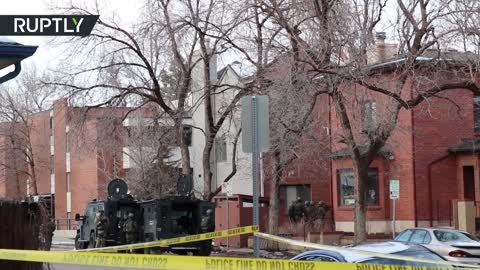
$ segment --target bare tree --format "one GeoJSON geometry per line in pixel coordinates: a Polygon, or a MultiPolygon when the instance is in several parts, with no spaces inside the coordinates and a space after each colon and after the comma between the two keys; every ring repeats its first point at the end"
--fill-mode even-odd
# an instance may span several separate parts
{"type": "Polygon", "coordinates": [[[159,125],[163,114],[157,113],[157,117],[153,117],[146,120],[142,114],[138,112],[128,119],[133,123],[126,128],[124,136],[126,141],[127,148],[123,151],[124,158],[129,160],[130,169],[124,168],[125,172],[125,178],[133,195],[139,198],[147,199],[158,198],[163,195],[174,193],[176,192],[176,179],[178,179],[179,173],[176,167],[177,160],[172,160],[172,147],[177,144],[174,134],[174,130],[172,126],[159,125]]]}
{"type": "MultiPolygon", "coordinates": [[[[253,88],[249,85],[218,85],[211,74],[216,74],[215,67],[210,65],[213,59],[223,54],[239,54],[260,69],[266,64],[265,57],[271,51],[263,51],[265,47],[271,47],[276,33],[265,25],[267,21],[259,12],[258,2],[250,1],[245,4],[234,1],[178,1],[150,0],[145,3],[144,15],[134,27],[123,27],[119,21],[109,19],[102,15],[94,32],[87,38],[77,42],[75,55],[82,51],[95,61],[83,62],[74,67],[75,72],[66,73],[63,82],[53,83],[71,88],[71,95],[99,106],[116,103],[120,100],[124,100],[131,105],[133,99],[139,107],[150,101],[157,104],[169,119],[173,121],[177,138],[184,138],[184,117],[192,111],[196,104],[202,104],[206,113],[206,127],[203,131],[205,138],[205,147],[203,153],[204,197],[208,198],[217,193],[218,189],[212,194],[211,154],[216,135],[228,117],[237,106],[239,99],[253,88]],[[232,99],[218,111],[214,111],[212,101],[217,94],[232,91],[232,99]],[[244,39],[249,32],[247,27],[257,26],[254,40],[244,39]],[[203,81],[193,89],[193,76],[195,72],[201,75],[203,81]],[[201,91],[200,100],[193,100],[194,91],[201,91]],[[272,35],[267,38],[262,36],[268,31],[272,35]],[[253,15],[256,19],[254,23],[250,19],[253,15]],[[253,50],[245,45],[254,45],[253,50]]],[[[185,175],[190,174],[190,156],[187,145],[183,142],[179,144],[182,158],[180,164],[185,175]]],[[[71,5],[67,10],[88,14],[101,12],[98,7],[86,8],[71,5]]],[[[261,80],[256,78],[254,85],[262,85],[261,80]]],[[[66,70],[72,70],[73,64],[66,70]]],[[[236,171],[234,166],[231,176],[236,171]]]]}
{"type": "MultiPolygon", "coordinates": [[[[228,22],[224,12],[217,16],[214,10],[225,9],[225,3],[212,1],[206,4],[195,1],[180,1],[150,0],[145,2],[142,19],[131,27],[122,27],[120,22],[102,15],[93,33],[87,38],[79,42],[83,45],[77,47],[75,54],[82,52],[95,60],[88,63],[79,63],[75,70],[66,74],[62,82],[52,83],[72,88],[71,96],[91,103],[95,107],[118,103],[122,101],[140,108],[150,102],[157,104],[164,113],[165,118],[171,119],[176,132],[175,137],[185,138],[184,119],[199,100],[192,100],[192,78],[194,70],[200,62],[204,63],[201,69],[204,74],[201,99],[207,111],[206,147],[204,154],[205,197],[209,197],[211,190],[210,155],[214,139],[217,131],[240,97],[242,92],[214,123],[211,102],[211,98],[218,87],[209,75],[217,70],[210,70],[210,59],[221,53],[220,43],[236,24],[236,21],[228,22]],[[211,47],[206,36],[219,34],[211,47]],[[85,79],[89,76],[95,76],[93,80],[85,79]]],[[[190,176],[190,154],[185,140],[180,140],[178,145],[180,149],[182,174],[190,176]]],[[[100,15],[101,11],[97,6],[90,8],[75,6],[69,6],[67,10],[88,14],[95,13],[100,15]]]]}
{"type": "MultiPolygon", "coordinates": [[[[71,88],[71,94],[100,106],[124,101],[140,107],[149,102],[155,103],[172,120],[177,138],[184,138],[184,117],[193,107],[192,90],[201,90],[207,125],[204,131],[206,141],[203,156],[204,196],[208,198],[212,191],[210,159],[215,138],[224,122],[235,109],[241,96],[250,93],[271,95],[272,103],[271,127],[280,130],[272,140],[273,179],[270,210],[270,219],[278,216],[278,187],[283,168],[299,156],[295,150],[303,141],[312,122],[311,113],[317,105],[317,101],[323,94],[330,99],[341,129],[334,144],[340,143],[346,146],[352,160],[355,179],[355,222],[356,242],[366,238],[366,184],[368,180],[368,167],[390,138],[397,125],[399,115],[402,110],[409,110],[429,99],[441,96],[442,92],[457,89],[467,89],[477,94],[478,89],[474,82],[474,76],[458,76],[449,81],[435,81],[428,87],[421,83],[423,76],[417,72],[420,66],[433,69],[438,74],[449,69],[437,63],[447,60],[441,53],[429,57],[428,66],[422,57],[430,53],[429,49],[443,49],[452,40],[462,39],[474,44],[476,32],[471,21],[457,19],[466,17],[474,19],[476,11],[472,1],[457,1],[443,0],[433,3],[427,0],[368,0],[342,1],[326,0],[284,1],[273,0],[227,1],[151,0],[146,2],[143,19],[131,27],[122,26],[121,22],[102,16],[91,36],[77,42],[75,53],[82,51],[88,55],[88,62],[72,63],[64,82],[53,83],[71,88]],[[386,22],[385,11],[388,2],[397,6],[398,12],[394,39],[398,44],[397,61],[389,78],[376,78],[369,62],[369,50],[374,47],[374,31],[386,22]],[[244,85],[220,85],[211,80],[214,72],[211,61],[215,56],[235,54],[256,67],[256,74],[244,85]],[[369,99],[382,99],[376,111],[383,113],[366,130],[358,124],[359,106],[369,99]],[[212,97],[225,90],[235,92],[230,102],[218,113],[213,111],[212,97]],[[268,79],[271,70],[278,58],[288,59],[284,80],[268,79]],[[301,107],[301,113],[293,118],[283,110],[293,105],[291,101],[309,105],[301,107]],[[200,86],[194,89],[192,79],[197,67],[203,78],[200,86]],[[410,96],[405,93],[410,81],[415,86],[410,96]],[[162,80],[165,73],[175,80],[162,80]],[[282,89],[273,92],[276,83],[282,89]],[[282,92],[292,99],[282,98],[282,92]]],[[[187,144],[181,139],[181,166],[183,175],[190,175],[190,157],[187,144]]],[[[101,12],[98,7],[86,8],[71,6],[68,10],[88,14],[101,12]]],[[[273,220],[269,231],[276,233],[278,225],[273,220]]]]}
{"type": "MultiPolygon", "coordinates": [[[[398,117],[401,110],[409,110],[431,98],[441,96],[442,92],[455,89],[466,89],[478,94],[478,90],[473,77],[458,76],[449,81],[436,81],[428,87],[421,87],[417,84],[423,76],[417,75],[419,60],[432,47],[440,48],[456,29],[444,24],[445,8],[450,7],[451,1],[442,1],[436,4],[422,0],[406,1],[396,0],[399,9],[398,32],[400,63],[394,67],[393,77],[373,78],[372,73],[367,65],[367,50],[373,41],[373,31],[382,18],[386,1],[371,0],[357,1],[335,1],[321,0],[310,2],[279,2],[273,1],[265,1],[265,11],[274,16],[278,24],[288,33],[290,41],[289,48],[294,56],[294,60],[308,67],[312,75],[317,78],[319,88],[331,98],[341,129],[339,142],[345,144],[352,160],[355,179],[355,241],[360,242],[366,239],[366,187],[368,179],[368,168],[370,164],[390,138],[398,123],[398,117]],[[359,107],[352,102],[359,99],[365,100],[368,98],[382,100],[377,107],[378,117],[368,130],[364,130],[357,119],[359,107]],[[414,81],[414,91],[411,97],[405,94],[406,84],[414,81]],[[362,89],[353,93],[351,89],[362,89]]],[[[445,72],[445,66],[433,65],[439,61],[449,61],[439,53],[436,57],[429,57],[430,72],[445,72]]]]}
{"type": "Polygon", "coordinates": [[[329,152],[329,141],[324,132],[317,132],[327,125],[321,121],[327,118],[316,118],[315,115],[328,115],[328,107],[323,107],[321,102],[317,103],[322,92],[313,80],[306,80],[308,74],[298,66],[294,67],[292,56],[288,55],[276,62],[274,67],[269,68],[275,75],[267,76],[271,81],[267,89],[270,100],[270,126],[271,130],[270,165],[271,172],[269,212],[269,232],[275,234],[279,232],[278,217],[280,213],[279,208],[280,186],[285,170],[296,161],[307,160],[311,162],[325,162],[329,152]]]}
{"type": "MultiPolygon", "coordinates": [[[[202,78],[201,83],[197,86],[202,93],[201,99],[205,112],[205,127],[202,131],[205,137],[205,144],[202,157],[204,184],[204,198],[210,199],[221,191],[220,187],[216,187],[212,192],[212,171],[211,162],[215,139],[221,133],[232,133],[224,127],[227,122],[239,117],[238,110],[238,103],[241,97],[252,92],[255,87],[252,82],[258,81],[257,76],[233,85],[226,82],[220,82],[216,76],[216,59],[225,56],[238,55],[247,61],[258,70],[262,70],[264,53],[262,49],[266,41],[270,42],[273,38],[262,40],[262,33],[266,20],[260,20],[255,1],[248,1],[241,3],[234,1],[226,0],[222,1],[179,1],[185,6],[187,11],[185,23],[189,25],[198,37],[199,55],[201,60],[199,64],[199,73],[202,78]],[[245,38],[248,27],[257,27],[256,34],[258,38],[254,39],[245,38]],[[257,16],[255,22],[251,21],[252,16],[257,16]]],[[[237,129],[232,140],[234,151],[232,162],[232,172],[220,182],[229,182],[237,171],[236,148],[241,129],[237,129]]]]}
{"type": "Polygon", "coordinates": [[[37,140],[38,138],[37,134],[49,130],[40,122],[35,120],[35,114],[48,110],[51,106],[53,100],[58,93],[58,89],[50,87],[45,87],[40,84],[40,80],[47,78],[47,75],[38,73],[35,68],[31,68],[24,71],[17,83],[8,87],[4,87],[0,93],[0,119],[3,121],[0,133],[5,139],[2,148],[8,155],[7,159],[0,165],[3,170],[12,172],[16,183],[16,193],[20,196],[25,193],[19,188],[24,186],[23,182],[26,181],[32,195],[38,195],[38,171],[49,167],[49,159],[45,159],[42,153],[49,153],[50,149],[37,140]]]}
{"type": "MultiPolygon", "coordinates": [[[[171,1],[147,1],[145,8],[145,15],[137,24],[127,27],[122,27],[120,23],[114,19],[109,20],[108,16],[102,16],[97,23],[97,27],[87,39],[75,40],[75,55],[82,54],[92,61],[72,64],[65,72],[58,70],[65,76],[60,80],[45,83],[69,88],[71,98],[77,102],[87,103],[92,107],[101,107],[106,105],[125,104],[134,104],[138,109],[148,103],[156,103],[173,122],[176,132],[176,137],[180,138],[184,137],[183,119],[189,108],[188,99],[191,86],[191,75],[194,65],[193,53],[195,48],[197,38],[193,36],[193,42],[183,41],[184,35],[188,36],[188,31],[175,19],[171,1]],[[172,83],[164,82],[160,80],[165,74],[172,75],[173,71],[176,80],[172,83]],[[163,16],[157,16],[159,12],[163,16]]],[[[190,158],[188,146],[181,140],[179,145],[182,155],[181,166],[183,175],[190,175],[190,158]]],[[[72,5],[64,9],[74,12],[78,12],[83,14],[102,13],[98,5],[90,8],[72,5]]]]}

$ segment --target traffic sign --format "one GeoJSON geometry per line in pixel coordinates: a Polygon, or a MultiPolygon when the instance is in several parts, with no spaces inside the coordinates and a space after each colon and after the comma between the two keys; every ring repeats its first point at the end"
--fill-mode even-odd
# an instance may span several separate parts
{"type": "Polygon", "coordinates": [[[242,148],[245,153],[261,152],[267,152],[269,149],[269,101],[268,96],[244,96],[241,101],[242,148]],[[255,140],[256,145],[253,145],[255,140]],[[253,149],[257,146],[257,149],[253,149]]]}
{"type": "Polygon", "coordinates": [[[394,199],[394,200],[399,198],[400,187],[399,184],[399,180],[391,180],[389,181],[390,199],[394,199]]]}
{"type": "MultiPolygon", "coordinates": [[[[268,151],[269,147],[269,107],[268,96],[246,96],[241,98],[242,143],[242,150],[247,153],[252,153],[252,187],[253,209],[253,225],[259,225],[259,209],[258,186],[259,153],[268,151]]],[[[258,237],[254,237],[253,241],[254,251],[254,257],[259,257],[259,241],[258,237]]]]}

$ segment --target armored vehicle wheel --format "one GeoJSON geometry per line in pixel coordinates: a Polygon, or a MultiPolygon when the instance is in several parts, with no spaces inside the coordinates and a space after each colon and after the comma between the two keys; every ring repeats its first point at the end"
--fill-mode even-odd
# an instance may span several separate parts
{"type": "Polygon", "coordinates": [[[92,231],[89,238],[88,247],[89,248],[95,248],[95,237],[93,232],[92,231]]]}
{"type": "Polygon", "coordinates": [[[200,249],[193,252],[193,255],[198,256],[210,256],[212,248],[212,242],[211,240],[208,240],[200,242],[200,249]]]}
{"type": "Polygon", "coordinates": [[[83,249],[84,247],[83,243],[79,241],[80,239],[80,238],[79,234],[76,234],[75,239],[75,249],[78,250],[83,249]]]}

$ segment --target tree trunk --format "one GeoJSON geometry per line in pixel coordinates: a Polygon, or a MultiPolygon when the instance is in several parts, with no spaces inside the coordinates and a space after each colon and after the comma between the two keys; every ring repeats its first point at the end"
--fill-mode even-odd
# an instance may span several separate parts
{"type": "Polygon", "coordinates": [[[19,172],[17,168],[15,168],[15,173],[16,187],[17,193],[16,193],[17,195],[13,198],[19,199],[23,197],[21,192],[21,188],[19,172]]]}
{"type": "Polygon", "coordinates": [[[31,179],[33,190],[33,194],[31,194],[35,196],[38,195],[37,179],[35,169],[34,161],[32,160],[30,164],[31,168],[31,173],[32,179],[31,179]]]}
{"type": "Polygon", "coordinates": [[[203,154],[203,161],[202,159],[203,164],[204,186],[204,191],[203,195],[204,199],[208,199],[210,196],[212,189],[211,185],[212,181],[212,176],[210,163],[212,147],[213,147],[213,139],[207,137],[206,139],[207,139],[204,149],[203,154]]]}
{"type": "Polygon", "coordinates": [[[213,55],[210,55],[207,47],[208,45],[204,34],[200,34],[200,44],[202,52],[204,65],[203,68],[203,78],[205,115],[206,124],[205,131],[206,135],[205,142],[205,146],[203,152],[203,166],[204,188],[203,195],[204,199],[208,199],[212,191],[212,184],[211,161],[211,152],[217,131],[214,127],[214,121],[212,103],[212,92],[210,72],[210,61],[213,55]]]}
{"type": "Polygon", "coordinates": [[[184,139],[184,132],[182,123],[182,119],[180,116],[180,120],[176,120],[176,125],[180,149],[181,151],[181,159],[182,175],[186,176],[191,175],[191,171],[190,166],[191,166],[190,161],[190,156],[188,146],[184,139]]]}
{"type": "MultiPolygon", "coordinates": [[[[33,194],[34,196],[38,195],[37,179],[36,174],[36,166],[34,158],[33,149],[33,148],[30,144],[28,147],[29,155],[28,159],[29,159],[30,172],[31,176],[31,180],[33,188],[33,194]]],[[[30,140],[30,136],[28,139],[30,140]]]]}
{"type": "Polygon", "coordinates": [[[270,189],[269,215],[269,228],[268,230],[270,234],[277,235],[279,230],[278,226],[279,208],[279,189],[282,172],[281,159],[280,155],[280,151],[274,150],[272,155],[273,165],[272,179],[270,189]]]}
{"type": "Polygon", "coordinates": [[[355,243],[360,243],[365,241],[367,236],[366,223],[366,190],[368,179],[368,167],[368,163],[357,161],[359,160],[353,160],[353,166],[355,181],[355,195],[354,193],[355,201],[355,208],[354,215],[355,213],[354,222],[354,239],[355,243]]]}

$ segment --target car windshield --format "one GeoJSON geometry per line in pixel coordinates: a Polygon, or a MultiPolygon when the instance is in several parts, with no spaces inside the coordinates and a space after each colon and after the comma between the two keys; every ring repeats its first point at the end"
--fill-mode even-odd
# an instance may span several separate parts
{"type": "MultiPolygon", "coordinates": [[[[396,255],[412,257],[423,259],[426,259],[440,261],[445,261],[442,257],[422,247],[418,246],[414,246],[406,250],[394,253],[392,255],[396,255]]],[[[441,264],[427,263],[421,262],[409,261],[393,259],[385,258],[374,258],[363,261],[363,263],[378,264],[406,265],[415,266],[436,267],[445,268],[448,266],[441,264]]]]}
{"type": "Polygon", "coordinates": [[[466,233],[458,231],[437,230],[434,230],[434,234],[438,241],[443,242],[475,242],[475,238],[472,236],[466,233]]]}

